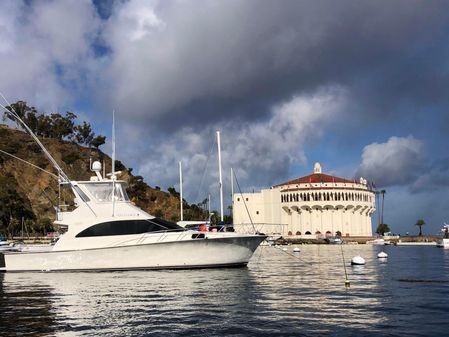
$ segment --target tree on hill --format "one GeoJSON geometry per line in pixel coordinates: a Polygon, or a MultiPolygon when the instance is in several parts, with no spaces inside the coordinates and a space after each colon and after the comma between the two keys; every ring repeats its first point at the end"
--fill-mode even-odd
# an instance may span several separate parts
{"type": "Polygon", "coordinates": [[[168,187],[167,191],[172,195],[179,198],[180,197],[180,193],[176,191],[177,190],[173,187],[168,187]]]}
{"type": "Polygon", "coordinates": [[[75,134],[74,139],[77,143],[82,144],[89,145],[90,143],[93,139],[95,134],[92,131],[91,125],[85,121],[84,120],[82,125],[75,126],[75,134]]]}
{"type": "Polygon", "coordinates": [[[101,135],[95,136],[90,124],[84,121],[80,126],[75,124],[77,117],[74,113],[69,111],[64,114],[56,112],[49,114],[38,112],[35,107],[29,107],[25,101],[18,101],[8,106],[7,106],[3,116],[4,120],[8,119],[14,122],[19,129],[24,129],[20,122],[19,123],[13,115],[13,111],[37,136],[58,139],[66,139],[78,142],[80,144],[91,145],[97,148],[105,143],[106,137],[101,135]]]}
{"type": "Polygon", "coordinates": [[[418,219],[416,223],[414,224],[419,227],[419,236],[422,236],[422,226],[426,224],[424,220],[422,219],[418,219]]]}
{"type": "Polygon", "coordinates": [[[99,135],[92,139],[91,143],[90,141],[90,145],[91,145],[98,149],[101,145],[105,144],[106,137],[104,136],[99,135]]]}
{"type": "Polygon", "coordinates": [[[135,201],[147,201],[148,199],[146,193],[146,192],[149,187],[144,181],[143,177],[141,176],[133,176],[129,179],[127,191],[130,198],[135,201]]]}
{"type": "Polygon", "coordinates": [[[377,227],[376,232],[376,233],[383,236],[385,232],[390,232],[390,229],[388,225],[386,224],[381,224],[377,227]]]}
{"type": "Polygon", "coordinates": [[[52,126],[51,131],[51,137],[57,139],[63,139],[70,136],[71,139],[74,134],[74,120],[76,119],[76,115],[68,111],[64,117],[58,113],[54,113],[50,115],[51,122],[52,126]]]}

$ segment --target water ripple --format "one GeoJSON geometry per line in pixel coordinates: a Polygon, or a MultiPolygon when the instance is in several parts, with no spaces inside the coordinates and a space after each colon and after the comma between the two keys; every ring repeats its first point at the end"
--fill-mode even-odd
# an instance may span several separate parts
{"type": "Polygon", "coordinates": [[[83,273],[42,273],[0,274],[0,335],[47,336],[90,336],[94,335],[125,336],[267,336],[271,335],[284,336],[394,336],[405,335],[409,336],[446,335],[445,320],[449,305],[446,299],[449,294],[449,253],[434,247],[382,247],[390,255],[387,263],[377,260],[378,247],[366,246],[344,246],[344,254],[347,262],[355,255],[362,255],[366,261],[366,266],[352,267],[347,263],[347,270],[351,285],[349,289],[344,287],[345,276],[340,246],[301,246],[301,253],[292,256],[272,247],[260,247],[247,268],[171,271],[154,271],[83,273]]]}

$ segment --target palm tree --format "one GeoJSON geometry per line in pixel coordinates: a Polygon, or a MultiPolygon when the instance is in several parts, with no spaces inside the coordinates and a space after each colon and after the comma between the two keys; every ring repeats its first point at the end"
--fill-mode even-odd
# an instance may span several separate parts
{"type": "Polygon", "coordinates": [[[384,210],[384,201],[386,190],[382,190],[381,189],[380,194],[382,194],[382,200],[381,215],[381,224],[384,224],[384,218],[383,220],[384,210]]]}
{"type": "Polygon", "coordinates": [[[375,193],[376,200],[377,216],[377,225],[379,226],[381,224],[380,219],[380,212],[379,197],[380,191],[375,190],[377,191],[373,192],[375,193]]]}
{"type": "Polygon", "coordinates": [[[420,220],[417,220],[416,224],[414,225],[419,226],[419,236],[422,236],[422,226],[425,225],[425,221],[422,219],[418,219],[420,220]]]}

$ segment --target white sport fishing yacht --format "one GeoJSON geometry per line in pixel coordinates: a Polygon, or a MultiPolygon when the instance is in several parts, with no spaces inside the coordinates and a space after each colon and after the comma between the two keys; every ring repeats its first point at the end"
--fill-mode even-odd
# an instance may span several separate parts
{"type": "MultiPolygon", "coordinates": [[[[59,209],[55,223],[68,231],[61,235],[58,241],[46,251],[34,251],[6,252],[0,255],[0,271],[12,272],[23,271],[63,271],[157,269],[181,269],[217,267],[245,266],[259,245],[267,236],[253,235],[228,232],[202,232],[187,230],[177,225],[155,217],[138,208],[129,200],[125,190],[125,182],[117,180],[113,166],[111,178],[107,179],[100,174],[101,166],[100,162],[94,162],[91,169],[97,174],[88,181],[71,181],[27,125],[14,113],[15,117],[20,121],[42,149],[57,170],[61,184],[68,186],[74,195],[75,207],[72,211],[59,209]]],[[[115,159],[115,146],[113,146],[113,164],[115,159]]]]}

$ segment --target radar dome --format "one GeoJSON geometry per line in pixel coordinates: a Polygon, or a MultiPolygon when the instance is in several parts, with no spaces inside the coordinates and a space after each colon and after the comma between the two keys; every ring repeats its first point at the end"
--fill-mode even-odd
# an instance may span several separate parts
{"type": "Polygon", "coordinates": [[[97,172],[101,171],[101,169],[102,167],[100,162],[98,161],[94,161],[96,162],[93,162],[92,166],[92,170],[97,172]]]}

